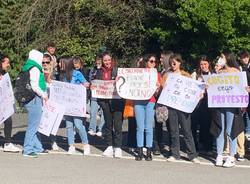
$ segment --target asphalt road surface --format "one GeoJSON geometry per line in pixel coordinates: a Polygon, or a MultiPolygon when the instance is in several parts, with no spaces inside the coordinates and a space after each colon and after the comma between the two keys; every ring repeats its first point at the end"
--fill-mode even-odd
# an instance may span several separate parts
{"type": "MultiPolygon", "coordinates": [[[[214,166],[214,157],[207,157],[200,155],[201,164],[194,164],[184,159],[181,162],[167,162],[165,156],[154,156],[153,161],[149,162],[144,160],[139,162],[135,161],[133,156],[127,150],[124,142],[123,153],[123,158],[119,159],[102,157],[101,154],[105,148],[103,139],[94,137],[90,137],[91,151],[91,156],[83,156],[81,153],[81,144],[75,144],[80,149],[77,155],[67,155],[67,145],[65,128],[61,127],[58,132],[57,141],[60,147],[60,152],[51,152],[46,155],[41,155],[37,158],[31,158],[23,157],[21,153],[10,153],[0,152],[0,184],[36,184],[40,183],[51,184],[64,183],[109,184],[115,183],[134,184],[150,184],[154,183],[175,184],[183,183],[188,184],[199,183],[206,184],[210,183],[231,184],[231,183],[244,184],[248,183],[250,178],[250,162],[247,158],[245,162],[237,162],[237,166],[233,168],[219,168],[214,166]]],[[[14,143],[21,147],[23,143],[23,139],[26,127],[26,116],[22,114],[14,115],[13,132],[14,143]]],[[[50,150],[50,139],[44,137],[44,146],[50,150]]],[[[124,134],[126,137],[126,121],[124,124],[124,134]]],[[[2,127],[0,136],[4,135],[2,127]]],[[[185,158],[185,153],[182,153],[183,158],[185,158]]]]}

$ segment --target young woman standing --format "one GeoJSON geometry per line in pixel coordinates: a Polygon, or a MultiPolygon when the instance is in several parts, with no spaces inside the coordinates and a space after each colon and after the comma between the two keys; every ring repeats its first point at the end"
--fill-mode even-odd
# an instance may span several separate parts
{"type": "MultiPolygon", "coordinates": [[[[121,148],[122,144],[122,126],[123,118],[124,104],[124,100],[120,99],[98,99],[98,103],[102,109],[103,111],[105,123],[104,128],[104,137],[108,146],[103,153],[103,157],[104,156],[120,158],[122,157],[122,152],[121,148]]],[[[117,75],[117,68],[115,65],[116,63],[112,61],[112,58],[110,53],[106,52],[104,52],[102,56],[102,66],[99,70],[98,68],[96,75],[96,79],[103,80],[115,80],[117,75]]]]}
{"type": "MultiPolygon", "coordinates": [[[[170,146],[171,152],[171,156],[166,160],[171,161],[179,160],[180,158],[180,140],[179,125],[180,125],[183,131],[184,139],[186,145],[188,158],[193,162],[196,163],[200,163],[198,159],[197,160],[197,155],[193,138],[191,128],[191,117],[190,113],[186,113],[170,107],[168,107],[169,113],[169,122],[170,132],[171,142],[170,146]]],[[[181,69],[181,65],[183,61],[180,54],[175,54],[170,57],[169,62],[170,66],[170,70],[166,75],[164,78],[166,82],[166,80],[169,73],[179,74],[187,77],[191,77],[189,73],[186,72],[181,69]]],[[[168,84],[163,84],[166,85],[168,84]]]]}
{"type": "MultiPolygon", "coordinates": [[[[83,144],[84,155],[89,155],[90,153],[90,145],[88,144],[88,140],[87,133],[85,127],[83,123],[84,118],[80,117],[72,116],[64,116],[66,121],[66,125],[67,133],[69,148],[68,152],[69,154],[73,154],[76,152],[74,144],[74,128],[75,126],[77,132],[78,132],[80,137],[83,144]]],[[[83,85],[88,88],[89,84],[84,77],[82,73],[74,68],[74,58],[68,57],[61,57],[59,60],[59,64],[61,72],[60,75],[60,79],[61,81],[79,85],[83,85]]]]}
{"type": "MultiPolygon", "coordinates": [[[[143,156],[144,136],[144,132],[145,130],[145,135],[147,152],[146,155],[145,160],[150,161],[152,160],[151,149],[152,149],[153,139],[153,127],[155,111],[154,109],[156,101],[156,100],[155,96],[153,96],[148,100],[135,100],[134,103],[134,108],[137,127],[136,135],[138,151],[138,155],[134,159],[138,161],[142,160],[143,156]]],[[[144,67],[147,68],[156,68],[157,64],[156,56],[152,54],[151,54],[144,56],[144,67]]],[[[158,80],[159,82],[160,80],[160,73],[158,76],[158,80]]],[[[159,86],[160,85],[158,81],[158,85],[159,86]]]]}

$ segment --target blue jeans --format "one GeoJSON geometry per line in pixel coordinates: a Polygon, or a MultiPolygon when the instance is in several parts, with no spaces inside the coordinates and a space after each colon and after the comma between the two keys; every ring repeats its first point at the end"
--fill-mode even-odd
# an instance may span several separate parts
{"type": "Polygon", "coordinates": [[[147,101],[135,101],[135,106],[134,106],[136,122],[137,126],[137,130],[136,134],[137,144],[138,147],[143,147],[144,145],[144,131],[145,129],[146,142],[146,146],[147,148],[151,148],[152,147],[153,139],[153,131],[154,113],[155,112],[154,109],[155,103],[147,101]]]}
{"type": "MultiPolygon", "coordinates": [[[[89,130],[94,130],[92,131],[96,132],[96,124],[97,126],[96,116],[98,112],[98,110],[100,107],[98,104],[96,99],[91,99],[90,114],[90,121],[89,130]]],[[[101,118],[100,122],[98,126],[98,131],[100,131],[101,133],[102,129],[102,128],[104,124],[104,118],[102,108],[101,110],[101,118]]]]}
{"type": "Polygon", "coordinates": [[[37,132],[40,122],[42,114],[42,100],[40,97],[36,96],[35,98],[28,103],[24,105],[24,106],[28,112],[28,124],[25,135],[23,150],[23,154],[29,154],[33,152],[36,153],[42,152],[44,150],[41,143],[41,140],[39,132],[37,132]]]}
{"type": "Polygon", "coordinates": [[[245,132],[246,134],[250,134],[250,119],[249,114],[250,113],[246,112],[243,114],[243,118],[245,123],[246,129],[245,127],[245,132]]]}
{"type": "Polygon", "coordinates": [[[84,125],[83,124],[83,118],[79,117],[65,116],[66,124],[67,134],[68,140],[68,144],[70,145],[74,144],[74,125],[75,127],[77,132],[78,132],[81,139],[82,143],[87,144],[88,144],[88,139],[86,130],[84,125]]]}
{"type": "Polygon", "coordinates": [[[218,155],[222,155],[224,147],[225,137],[224,138],[225,124],[226,126],[226,134],[229,139],[229,150],[230,156],[234,156],[236,154],[237,144],[237,138],[236,138],[232,140],[230,134],[231,136],[231,132],[234,118],[235,109],[228,108],[226,109],[221,109],[221,116],[222,128],[221,132],[219,136],[216,140],[217,146],[217,153],[218,155]]]}

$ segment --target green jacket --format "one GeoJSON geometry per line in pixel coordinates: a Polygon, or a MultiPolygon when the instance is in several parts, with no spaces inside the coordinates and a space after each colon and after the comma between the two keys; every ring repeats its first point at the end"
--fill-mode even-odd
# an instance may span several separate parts
{"type": "Polygon", "coordinates": [[[46,91],[46,83],[43,72],[42,66],[40,65],[36,62],[32,60],[28,59],[22,68],[22,72],[23,70],[24,72],[29,70],[32,67],[36,67],[38,68],[40,72],[39,83],[39,87],[44,91],[46,91]]]}

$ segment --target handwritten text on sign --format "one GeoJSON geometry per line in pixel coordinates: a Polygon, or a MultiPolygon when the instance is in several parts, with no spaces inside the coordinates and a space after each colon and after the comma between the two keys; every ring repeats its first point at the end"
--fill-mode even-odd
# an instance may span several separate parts
{"type": "Polygon", "coordinates": [[[116,84],[116,87],[118,91],[118,93],[122,98],[134,100],[147,100],[151,98],[155,92],[157,88],[156,84],[158,79],[157,74],[157,70],[154,68],[119,68],[118,71],[118,79],[119,79],[116,84]]]}
{"type": "Polygon", "coordinates": [[[207,93],[208,91],[208,107],[246,107],[248,106],[249,98],[248,94],[246,90],[247,82],[246,73],[244,72],[238,72],[234,73],[225,73],[209,75],[204,75],[203,77],[206,82],[208,86],[207,93]]]}
{"type": "Polygon", "coordinates": [[[1,80],[0,81],[0,116],[0,124],[4,122],[7,119],[13,114],[14,114],[14,98],[13,91],[10,78],[8,73],[4,75],[3,75],[1,80]]]}
{"type": "Polygon", "coordinates": [[[62,120],[63,116],[65,112],[65,107],[58,104],[49,100],[45,106],[43,106],[43,111],[41,119],[39,126],[38,131],[39,132],[47,136],[50,136],[50,134],[55,135],[56,135],[58,129],[62,120]]]}
{"type": "Polygon", "coordinates": [[[192,113],[199,101],[201,93],[204,91],[204,87],[205,87],[204,83],[183,76],[178,74],[169,74],[166,83],[167,84],[162,91],[162,92],[157,102],[157,103],[165,105],[184,112],[191,113],[192,113]]]}
{"type": "Polygon", "coordinates": [[[120,99],[120,97],[117,93],[117,91],[115,85],[115,80],[94,80],[92,81],[91,82],[91,93],[93,98],[111,99],[120,99]]]}
{"type": "Polygon", "coordinates": [[[69,83],[56,81],[52,81],[52,83],[50,89],[50,95],[49,99],[65,107],[65,115],[74,116],[85,117],[86,115],[86,88],[82,85],[71,84],[69,83]]]}

